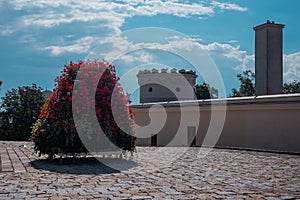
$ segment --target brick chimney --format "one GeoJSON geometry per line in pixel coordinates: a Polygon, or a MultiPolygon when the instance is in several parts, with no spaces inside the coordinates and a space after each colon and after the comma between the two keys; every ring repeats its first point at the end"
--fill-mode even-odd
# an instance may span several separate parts
{"type": "Polygon", "coordinates": [[[268,19],[267,22],[263,24],[257,26],[253,28],[255,32],[255,91],[256,95],[261,95],[278,94],[282,93],[283,75],[283,67],[282,44],[282,30],[285,25],[281,24],[275,24],[273,20],[271,23],[268,19]]]}

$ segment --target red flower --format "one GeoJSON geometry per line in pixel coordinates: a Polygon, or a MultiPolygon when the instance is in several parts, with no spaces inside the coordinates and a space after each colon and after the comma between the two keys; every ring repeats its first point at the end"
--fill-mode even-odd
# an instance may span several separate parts
{"type": "MultiPolygon", "coordinates": [[[[109,135],[109,137],[113,137],[113,141],[128,139],[128,137],[122,138],[123,137],[114,118],[121,119],[128,119],[129,126],[133,125],[131,120],[134,116],[134,114],[131,107],[126,107],[127,102],[126,97],[116,75],[115,67],[104,61],[81,61],[77,63],[70,62],[69,65],[64,66],[60,76],[55,79],[55,88],[52,96],[48,99],[46,104],[42,108],[39,118],[43,119],[48,118],[54,120],[43,120],[45,124],[41,125],[41,127],[49,126],[53,128],[48,128],[47,139],[55,137],[62,137],[56,134],[63,134],[63,136],[69,137],[70,133],[76,133],[75,124],[73,120],[73,112],[75,112],[81,119],[86,120],[88,116],[84,116],[84,110],[94,108],[99,122],[99,124],[104,132],[98,132],[97,134],[99,135],[104,133],[109,135]],[[78,90],[80,92],[73,96],[73,91],[75,78],[79,78],[78,90]],[[56,126],[66,126],[63,131],[57,132],[56,126]],[[111,102],[111,98],[113,91],[116,95],[116,101],[111,102]],[[117,115],[113,116],[112,111],[117,115]],[[81,76],[76,77],[77,73],[81,76]],[[96,88],[96,91],[91,91],[95,88],[96,88]],[[96,97],[94,96],[94,92],[96,92],[96,97]],[[52,134],[51,130],[55,131],[52,134]]],[[[60,144],[67,145],[64,140],[60,144]]],[[[40,129],[36,129],[38,134],[40,129]]],[[[48,145],[52,144],[50,141],[48,145]]],[[[73,143],[70,140],[69,143],[73,143]]],[[[59,147],[63,149],[64,147],[59,147]]]]}

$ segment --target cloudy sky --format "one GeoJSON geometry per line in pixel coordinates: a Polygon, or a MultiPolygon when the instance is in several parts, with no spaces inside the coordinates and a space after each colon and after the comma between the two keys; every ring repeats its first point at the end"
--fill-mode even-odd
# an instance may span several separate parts
{"type": "MultiPolygon", "coordinates": [[[[284,33],[284,81],[289,82],[300,79],[300,32],[299,13],[300,1],[296,0],[253,0],[249,1],[233,0],[200,0],[196,1],[180,0],[151,0],[147,1],[131,0],[108,1],[94,0],[77,1],[73,0],[58,0],[54,1],[40,0],[0,0],[0,56],[1,64],[0,79],[4,81],[0,95],[1,97],[9,89],[34,83],[44,88],[53,89],[55,77],[59,75],[64,65],[71,61],[77,61],[89,58],[96,52],[98,59],[104,58],[115,65],[119,76],[122,76],[133,67],[149,63],[161,63],[172,68],[189,68],[188,64],[177,61],[166,54],[172,49],[191,50],[187,48],[195,45],[206,51],[218,69],[224,82],[226,94],[230,93],[231,89],[239,86],[236,75],[246,69],[254,69],[254,34],[253,27],[263,23],[268,19],[277,23],[285,24],[284,33]],[[150,49],[131,52],[136,43],[145,44],[149,40],[155,43],[160,52],[153,53],[150,49]],[[175,32],[174,36],[166,34],[169,39],[166,43],[162,43],[152,35],[162,36],[165,29],[175,32]],[[152,29],[142,29],[146,27],[152,27],[152,29]],[[118,61],[115,59],[122,54],[118,61]],[[183,34],[186,39],[181,39],[183,34]],[[132,31],[137,29],[142,31],[132,31]],[[171,62],[162,62],[167,60],[171,62]]],[[[200,62],[196,66],[198,70],[206,71],[205,64],[200,62]]],[[[198,82],[202,81],[199,76],[198,82]]],[[[135,79],[130,79],[135,83],[135,79]]]]}

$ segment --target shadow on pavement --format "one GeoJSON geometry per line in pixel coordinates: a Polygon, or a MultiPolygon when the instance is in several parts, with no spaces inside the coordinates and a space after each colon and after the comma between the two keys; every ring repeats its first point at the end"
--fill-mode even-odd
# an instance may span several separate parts
{"type": "Polygon", "coordinates": [[[121,171],[125,171],[133,167],[137,166],[136,162],[124,159],[114,158],[99,158],[97,159],[93,157],[86,158],[76,158],[75,164],[72,158],[63,158],[63,164],[60,164],[60,159],[52,159],[54,160],[43,159],[32,161],[31,164],[34,168],[41,170],[59,173],[74,174],[82,175],[87,174],[94,174],[92,175],[105,174],[120,173],[121,171]]]}

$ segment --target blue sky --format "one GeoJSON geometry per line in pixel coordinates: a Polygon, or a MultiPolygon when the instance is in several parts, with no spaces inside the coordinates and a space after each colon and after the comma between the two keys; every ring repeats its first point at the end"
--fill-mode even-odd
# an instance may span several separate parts
{"type": "MultiPolygon", "coordinates": [[[[283,32],[284,46],[284,81],[289,82],[300,79],[300,32],[299,13],[300,1],[296,0],[252,0],[248,1],[234,0],[227,1],[219,0],[214,1],[208,0],[189,1],[181,0],[164,1],[160,0],[142,1],[133,0],[123,1],[109,1],[87,0],[83,1],[65,0],[50,1],[34,0],[15,0],[7,1],[1,0],[0,5],[0,46],[1,52],[0,56],[1,64],[0,79],[4,81],[0,95],[1,97],[9,89],[34,83],[44,88],[53,89],[55,77],[59,75],[64,65],[71,61],[78,61],[88,58],[95,49],[100,49],[108,54],[103,55],[108,61],[112,61],[120,52],[129,51],[132,44],[121,37],[124,32],[134,29],[146,27],[158,27],[173,30],[183,34],[206,51],[213,61],[220,72],[225,86],[226,94],[230,93],[231,89],[239,86],[236,75],[246,69],[254,69],[254,34],[253,27],[263,23],[268,19],[286,25],[283,32]]],[[[179,62],[175,63],[176,59],[166,56],[161,56],[165,53],[158,53],[151,55],[152,51],[141,51],[124,57],[119,61],[114,61],[119,76],[122,76],[133,67],[145,63],[159,63],[166,59],[174,62],[165,63],[171,68],[189,68],[189,66],[179,62]]],[[[184,48],[190,44],[182,42],[170,42],[168,47],[164,46],[165,50],[169,48],[184,48]]],[[[132,35],[135,41],[144,41],[154,33],[132,35]]],[[[206,70],[204,65],[199,63],[199,70],[206,70]]],[[[133,83],[138,81],[132,78],[133,83]]],[[[126,89],[126,83],[123,84],[126,89]]]]}

